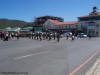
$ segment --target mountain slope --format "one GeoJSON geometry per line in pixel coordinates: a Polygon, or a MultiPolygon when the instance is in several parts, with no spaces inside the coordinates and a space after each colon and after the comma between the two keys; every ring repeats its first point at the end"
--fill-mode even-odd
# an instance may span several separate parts
{"type": "Polygon", "coordinates": [[[0,19],[0,28],[11,27],[22,27],[27,25],[28,23],[24,21],[16,20],[3,19],[0,19]]]}

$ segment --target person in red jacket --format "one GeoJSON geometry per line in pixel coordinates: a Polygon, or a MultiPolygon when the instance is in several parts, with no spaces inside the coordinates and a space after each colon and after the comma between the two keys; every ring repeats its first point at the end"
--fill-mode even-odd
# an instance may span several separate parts
{"type": "Polygon", "coordinates": [[[20,33],[18,31],[17,35],[17,39],[18,41],[20,37],[20,33]]]}

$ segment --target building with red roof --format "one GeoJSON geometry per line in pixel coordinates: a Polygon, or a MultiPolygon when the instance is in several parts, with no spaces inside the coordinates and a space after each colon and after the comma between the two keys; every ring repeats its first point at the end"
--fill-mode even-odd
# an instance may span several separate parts
{"type": "Polygon", "coordinates": [[[87,21],[96,20],[100,20],[100,11],[99,13],[97,7],[93,7],[93,11],[87,15],[78,17],[79,21],[87,21]]]}
{"type": "Polygon", "coordinates": [[[43,26],[46,30],[50,29],[51,30],[68,30],[72,31],[73,30],[77,31],[80,30],[85,33],[89,36],[100,36],[100,11],[99,13],[97,7],[93,7],[93,11],[91,12],[87,15],[78,17],[78,21],[73,21],[67,22],[59,21],[55,19],[48,19],[43,25],[43,26]]]}
{"type": "Polygon", "coordinates": [[[74,21],[66,22],[60,22],[56,20],[50,20],[55,23],[57,24],[55,25],[70,25],[78,23],[78,21],[74,21]]]}
{"type": "Polygon", "coordinates": [[[44,23],[44,27],[47,31],[48,29],[53,30],[71,30],[77,28],[77,25],[78,21],[65,22],[60,22],[56,20],[50,20],[50,19],[44,23]]]}
{"type": "Polygon", "coordinates": [[[87,15],[78,17],[78,19],[79,23],[77,23],[81,26],[81,30],[82,28],[85,32],[86,33],[88,34],[86,35],[93,36],[100,36],[100,12],[98,12],[98,8],[97,7],[93,7],[93,11],[87,15]]]}
{"type": "Polygon", "coordinates": [[[65,20],[63,18],[54,16],[42,16],[35,18],[34,23],[35,26],[43,26],[43,25],[48,19],[55,20],[60,21],[58,22],[63,22],[65,20]]]}

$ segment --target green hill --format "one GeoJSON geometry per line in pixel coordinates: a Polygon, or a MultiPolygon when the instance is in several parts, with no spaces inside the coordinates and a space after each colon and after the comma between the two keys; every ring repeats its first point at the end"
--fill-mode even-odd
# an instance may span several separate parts
{"type": "Polygon", "coordinates": [[[0,29],[8,27],[23,27],[29,25],[30,26],[30,23],[32,25],[32,23],[25,22],[25,21],[16,20],[4,19],[0,19],[0,29]]]}

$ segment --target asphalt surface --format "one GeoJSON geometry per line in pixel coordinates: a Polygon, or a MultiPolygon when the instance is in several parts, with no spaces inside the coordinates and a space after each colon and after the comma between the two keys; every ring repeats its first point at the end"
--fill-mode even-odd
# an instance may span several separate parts
{"type": "MultiPolygon", "coordinates": [[[[72,41],[64,39],[61,39],[59,43],[58,42],[54,40],[49,41],[47,40],[43,40],[43,41],[28,39],[29,38],[25,39],[21,39],[17,41],[17,40],[8,41],[4,42],[0,41],[0,75],[69,75],[70,73],[87,59],[94,53],[97,51],[95,50],[100,50],[100,38],[88,40],[89,39],[78,40],[72,41]],[[9,74],[9,72],[12,73],[14,73],[13,74],[9,74]],[[18,74],[14,74],[15,73],[20,73],[18,74]],[[8,71],[8,74],[7,73],[8,71]]],[[[83,69],[81,69],[81,73],[84,73],[85,70],[83,69]]],[[[87,65],[88,67],[91,65],[87,65]]]]}

